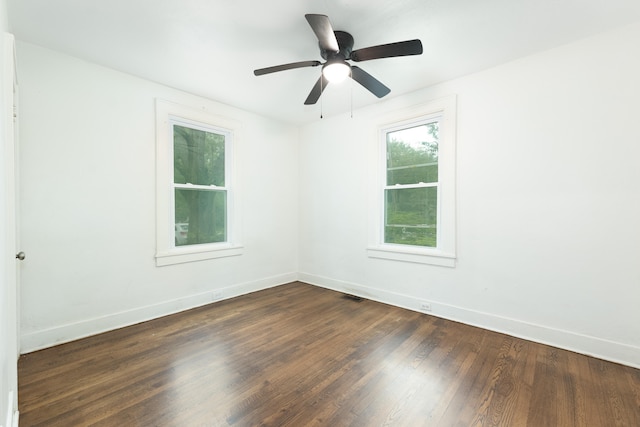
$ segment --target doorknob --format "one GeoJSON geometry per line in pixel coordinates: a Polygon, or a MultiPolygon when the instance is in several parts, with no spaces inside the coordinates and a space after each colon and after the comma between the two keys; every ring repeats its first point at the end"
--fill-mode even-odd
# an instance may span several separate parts
{"type": "Polygon", "coordinates": [[[24,260],[26,256],[24,252],[21,251],[16,254],[16,259],[20,260],[24,260]]]}

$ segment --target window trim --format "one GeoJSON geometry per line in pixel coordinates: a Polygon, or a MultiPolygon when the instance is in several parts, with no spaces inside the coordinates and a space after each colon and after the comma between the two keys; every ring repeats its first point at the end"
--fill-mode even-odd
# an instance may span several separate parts
{"type": "Polygon", "coordinates": [[[156,266],[163,266],[240,255],[244,252],[240,240],[240,221],[238,201],[236,196],[238,191],[237,170],[234,153],[238,145],[241,127],[239,122],[211,114],[204,109],[192,108],[156,98],[156,262],[156,266]],[[175,186],[173,172],[173,123],[222,132],[229,136],[228,142],[225,138],[225,160],[227,179],[225,185],[227,192],[227,242],[190,245],[176,247],[174,236],[174,190],[175,186]]]}
{"type": "Polygon", "coordinates": [[[374,163],[376,179],[372,180],[376,185],[375,194],[371,196],[369,244],[367,248],[367,257],[399,261],[428,264],[447,267],[455,267],[456,259],[456,161],[455,136],[456,126],[456,96],[452,95],[447,97],[394,112],[380,119],[377,129],[377,155],[374,163]],[[384,191],[386,187],[386,132],[406,128],[432,120],[439,116],[440,136],[438,151],[438,185],[437,244],[436,248],[384,243],[385,206],[384,191]]]}

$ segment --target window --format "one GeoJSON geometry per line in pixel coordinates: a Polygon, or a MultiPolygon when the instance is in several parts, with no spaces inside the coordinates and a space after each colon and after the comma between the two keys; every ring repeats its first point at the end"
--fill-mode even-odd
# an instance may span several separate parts
{"type": "Polygon", "coordinates": [[[157,197],[158,203],[157,226],[157,247],[156,262],[158,266],[241,254],[241,248],[238,242],[237,227],[234,202],[233,157],[233,146],[236,142],[239,125],[235,122],[208,114],[202,110],[196,110],[159,100],[156,105],[157,115],[157,197]]]}
{"type": "Polygon", "coordinates": [[[227,234],[226,226],[228,190],[226,186],[225,147],[230,138],[229,132],[200,126],[172,119],[173,139],[173,209],[175,216],[175,231],[174,242],[175,246],[226,242],[227,234]]]}
{"type": "Polygon", "coordinates": [[[422,123],[413,124],[407,127],[385,131],[386,159],[386,182],[384,188],[384,243],[431,247],[437,247],[437,221],[438,211],[437,207],[438,183],[438,141],[439,117],[435,117],[422,123]]]}
{"type": "Polygon", "coordinates": [[[379,185],[373,209],[377,214],[374,220],[376,230],[368,251],[370,257],[451,266],[455,264],[455,98],[451,97],[443,100],[419,106],[408,111],[395,114],[389,121],[379,127],[380,147],[380,160],[377,173],[379,185]]]}

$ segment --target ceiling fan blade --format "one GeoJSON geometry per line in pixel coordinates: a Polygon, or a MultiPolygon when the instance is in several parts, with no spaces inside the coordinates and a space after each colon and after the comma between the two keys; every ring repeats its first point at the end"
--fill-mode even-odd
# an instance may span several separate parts
{"type": "Polygon", "coordinates": [[[357,62],[382,58],[404,56],[415,55],[419,55],[423,53],[423,49],[421,41],[418,39],[412,40],[374,46],[356,50],[351,53],[350,59],[357,62]]]}
{"type": "Polygon", "coordinates": [[[329,81],[322,75],[317,81],[308,96],[304,103],[306,105],[311,105],[316,103],[324,90],[329,83],[329,81]]]}
{"type": "Polygon", "coordinates": [[[319,41],[320,47],[324,50],[331,52],[338,52],[340,49],[331,24],[328,17],[326,15],[312,14],[306,14],[305,17],[310,25],[319,41]]]}
{"type": "Polygon", "coordinates": [[[390,92],[390,89],[374,77],[369,74],[360,68],[356,66],[351,66],[352,74],[352,79],[360,84],[380,99],[390,92]]]}
{"type": "Polygon", "coordinates": [[[302,61],[298,62],[269,67],[265,68],[259,69],[254,70],[254,75],[257,76],[291,69],[307,67],[314,67],[322,64],[318,61],[302,61]]]}

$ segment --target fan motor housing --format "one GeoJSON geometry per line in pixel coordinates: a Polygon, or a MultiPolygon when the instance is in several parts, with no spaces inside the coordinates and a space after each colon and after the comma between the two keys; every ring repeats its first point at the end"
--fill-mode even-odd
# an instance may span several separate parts
{"type": "Polygon", "coordinates": [[[349,59],[352,51],[354,43],[354,39],[350,33],[342,31],[334,31],[335,36],[337,40],[340,51],[336,53],[327,51],[320,46],[320,53],[322,58],[326,60],[332,59],[336,57],[340,57],[343,59],[349,59]]]}

